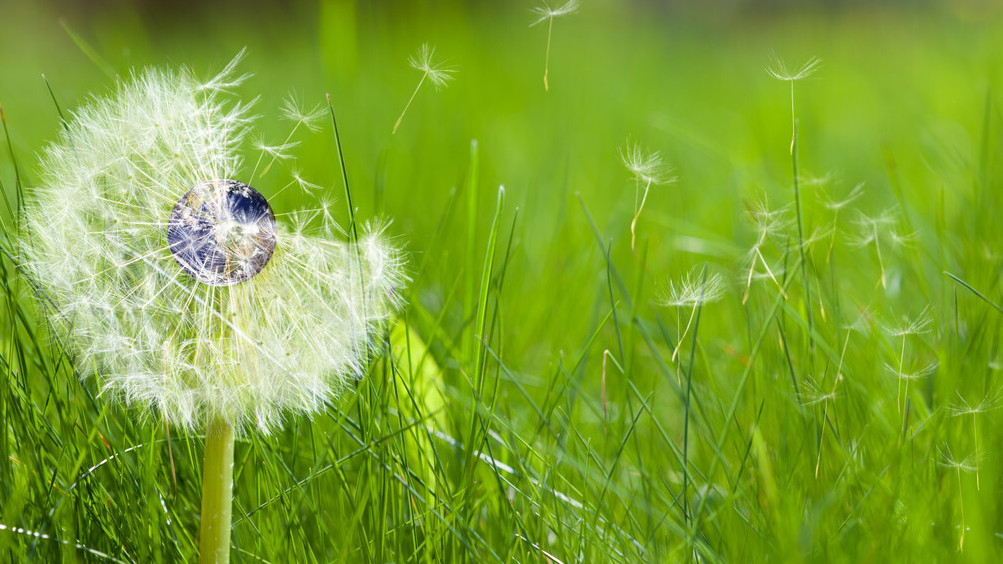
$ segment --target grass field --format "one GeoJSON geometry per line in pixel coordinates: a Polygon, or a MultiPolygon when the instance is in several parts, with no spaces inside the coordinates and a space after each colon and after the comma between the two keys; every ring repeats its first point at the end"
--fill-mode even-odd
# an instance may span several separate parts
{"type": "MultiPolygon", "coordinates": [[[[582,1],[577,13],[553,20],[546,90],[543,80],[549,22],[531,27],[533,3],[410,3],[294,2],[278,7],[157,10],[107,3],[93,11],[16,1],[0,6],[0,103],[5,119],[0,151],[0,182],[11,210],[3,208],[0,343],[0,561],[192,561],[197,553],[203,437],[167,427],[159,414],[104,401],[97,381],[77,379],[68,353],[52,343],[27,281],[16,272],[18,195],[38,180],[37,152],[59,135],[61,117],[144,66],[189,66],[206,78],[246,47],[240,71],[252,74],[233,95],[254,102],[255,126],[265,144],[281,143],[290,131],[279,110],[288,95],[336,112],[351,195],[359,219],[382,218],[408,258],[407,304],[382,338],[384,354],[348,394],[311,418],[295,417],[274,435],[247,434],[236,441],[232,560],[237,562],[998,561],[1003,553],[1003,286],[1003,94],[1003,12],[985,3],[866,6],[662,8],[642,2],[582,1]],[[390,133],[423,75],[407,63],[425,42],[455,75],[439,92],[424,82],[394,133],[390,133]],[[814,56],[822,60],[812,75],[793,83],[797,144],[792,158],[792,86],[766,71],[795,70],[814,56]],[[642,158],[658,151],[664,167],[629,169],[632,146],[642,158]]],[[[247,181],[270,197],[296,172],[323,189],[314,195],[287,189],[269,201],[279,214],[331,199],[343,226],[349,218],[333,129],[326,120],[316,133],[302,128],[272,176],[247,181]]]]}

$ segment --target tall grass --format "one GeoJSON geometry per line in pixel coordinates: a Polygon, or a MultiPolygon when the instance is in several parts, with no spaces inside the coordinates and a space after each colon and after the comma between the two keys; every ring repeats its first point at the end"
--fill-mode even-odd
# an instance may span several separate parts
{"type": "MultiPolygon", "coordinates": [[[[359,8],[333,30],[306,5],[255,33],[206,34],[193,44],[184,27],[115,28],[140,17],[125,10],[68,25],[75,33],[14,66],[3,52],[5,131],[0,167],[4,193],[0,357],[0,556],[9,561],[190,561],[197,552],[201,440],[94,396],[38,316],[30,281],[16,273],[16,212],[24,187],[33,184],[34,151],[58,132],[60,113],[110,81],[73,43],[85,41],[114,72],[172,57],[205,69],[249,44],[247,94],[261,94],[259,126],[281,140],[281,127],[268,129],[289,89],[316,103],[328,92],[340,127],[314,133],[297,148],[302,174],[340,198],[349,184],[353,223],[382,209],[411,253],[410,304],[383,338],[384,354],[346,397],[312,419],[295,419],[273,436],[249,436],[235,445],[232,558],[242,562],[624,561],[997,560],[1002,552],[1000,382],[1003,157],[998,24],[968,24],[947,14],[795,16],[768,30],[704,20],[674,25],[634,9],[582,5],[550,52],[553,89],[539,89],[539,32],[527,29],[527,11],[448,4],[395,15],[359,8]],[[425,40],[456,56],[457,79],[437,96],[417,96],[396,136],[389,133],[416,76],[401,61],[425,40]],[[617,152],[628,135],[665,156],[679,180],[649,194],[631,245],[635,187],[617,152]],[[764,72],[771,48],[791,59],[818,54],[826,65],[797,87],[797,161],[792,173],[790,93],[764,72]],[[689,272],[694,288],[717,275],[727,281],[722,299],[679,311],[664,305],[689,272]],[[355,51],[323,51],[355,36],[355,51]],[[45,58],[46,49],[66,51],[64,64],[45,58]],[[293,31],[316,19],[315,37],[293,31]]],[[[287,192],[272,201],[277,212],[302,206],[304,197],[287,192]]],[[[23,40],[45,23],[23,15],[23,40]]],[[[227,28],[212,12],[202,15],[206,29],[227,28]]]]}

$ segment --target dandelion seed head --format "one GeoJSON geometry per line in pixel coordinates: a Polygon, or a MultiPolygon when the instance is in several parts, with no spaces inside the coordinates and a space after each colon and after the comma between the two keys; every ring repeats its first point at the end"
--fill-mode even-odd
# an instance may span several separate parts
{"type": "Polygon", "coordinates": [[[430,80],[437,91],[446,86],[448,82],[454,78],[455,69],[443,66],[441,63],[433,63],[432,59],[435,52],[435,47],[430,47],[427,43],[422,45],[417,54],[408,58],[408,62],[411,67],[423,73],[430,80]]]}
{"type": "Polygon", "coordinates": [[[296,124],[300,124],[314,132],[319,131],[321,122],[326,116],[326,110],[319,104],[310,109],[306,109],[303,103],[293,95],[291,94],[284,100],[281,110],[282,117],[296,124]]]}
{"type": "Polygon", "coordinates": [[[952,452],[949,446],[945,446],[942,448],[938,448],[938,465],[943,467],[968,473],[976,471],[977,467],[977,459],[974,455],[970,455],[962,459],[957,458],[952,452]]]}
{"type": "Polygon", "coordinates": [[[628,141],[626,145],[620,148],[620,157],[623,164],[627,169],[634,180],[640,184],[647,185],[657,185],[674,182],[677,178],[669,176],[673,169],[665,166],[659,152],[647,152],[635,143],[628,141]]]}
{"type": "Polygon", "coordinates": [[[989,392],[977,403],[971,403],[957,391],[958,399],[947,406],[946,411],[949,416],[955,417],[985,413],[997,409],[1003,405],[1003,388],[999,388],[989,392]]]}
{"type": "Polygon", "coordinates": [[[904,233],[893,229],[888,231],[893,243],[899,246],[906,247],[910,247],[914,245],[918,237],[917,232],[904,233]]]}
{"type": "Polygon", "coordinates": [[[726,289],[726,281],[722,275],[715,273],[705,277],[698,271],[691,271],[678,280],[669,280],[668,287],[659,301],[661,305],[668,307],[693,307],[718,301],[724,296],[726,289]]]}
{"type": "Polygon", "coordinates": [[[907,380],[911,381],[923,379],[935,372],[939,364],[936,361],[911,371],[905,371],[903,368],[886,363],[883,365],[886,372],[900,380],[907,380]]]}
{"type": "Polygon", "coordinates": [[[784,60],[774,54],[771,57],[771,63],[767,68],[767,73],[776,79],[790,82],[802,80],[808,78],[820,68],[822,60],[817,57],[812,57],[798,68],[788,67],[784,60]]]}
{"type": "Polygon", "coordinates": [[[861,212],[854,221],[860,231],[856,241],[859,246],[864,246],[878,239],[879,235],[897,222],[897,217],[893,210],[888,209],[875,216],[868,215],[861,212]]]}
{"type": "Polygon", "coordinates": [[[927,305],[915,318],[911,319],[906,318],[895,324],[882,324],[882,328],[887,335],[898,337],[903,337],[907,335],[917,335],[927,333],[932,330],[930,326],[934,323],[930,312],[931,308],[927,305]]]}
{"type": "MultiPolygon", "coordinates": [[[[803,393],[803,403],[807,406],[811,406],[834,400],[838,397],[834,386],[829,385],[827,386],[823,378],[818,378],[809,376],[805,381],[806,389],[803,393]]],[[[841,374],[838,378],[842,378],[841,374]]]]}
{"type": "Polygon", "coordinates": [[[545,2],[540,6],[532,8],[532,12],[536,18],[530,25],[530,28],[548,20],[573,14],[577,12],[579,8],[579,0],[568,0],[566,3],[556,8],[552,8],[545,2]]]}
{"type": "MultiPolygon", "coordinates": [[[[18,261],[37,286],[56,338],[66,347],[82,376],[98,383],[100,394],[159,415],[174,426],[198,431],[211,419],[223,418],[240,430],[274,431],[287,415],[320,410],[365,369],[377,333],[401,301],[401,290],[406,280],[401,254],[389,242],[383,225],[362,232],[357,246],[329,238],[332,230],[276,220],[262,195],[239,180],[245,174],[240,146],[251,133],[247,104],[226,93],[242,81],[235,73],[237,58],[219,75],[203,82],[188,71],[148,70],[121,84],[113,95],[93,99],[75,112],[63,137],[42,152],[40,183],[31,189],[24,210],[24,227],[18,261]]],[[[296,180],[274,182],[254,180],[261,192],[296,180]]]]}
{"type": "Polygon", "coordinates": [[[746,212],[746,216],[750,219],[757,234],[757,243],[753,246],[753,255],[759,247],[763,245],[768,238],[784,233],[794,224],[789,215],[789,205],[771,211],[765,202],[757,202],[746,212]]]}
{"type": "Polygon", "coordinates": [[[825,207],[833,211],[837,212],[857,200],[863,195],[865,183],[861,182],[854,186],[854,188],[841,200],[829,200],[824,203],[825,207]]]}

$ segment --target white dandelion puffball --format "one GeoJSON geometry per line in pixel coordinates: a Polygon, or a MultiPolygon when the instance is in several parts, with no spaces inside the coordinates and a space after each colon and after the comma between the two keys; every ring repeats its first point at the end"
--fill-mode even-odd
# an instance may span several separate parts
{"type": "Polygon", "coordinates": [[[242,79],[233,77],[234,60],[219,76],[203,82],[187,71],[148,70],[119,86],[115,94],[91,101],[75,112],[62,138],[42,152],[39,185],[33,188],[24,209],[20,263],[36,287],[57,339],[70,352],[79,375],[94,378],[103,393],[160,414],[168,423],[191,430],[203,429],[210,420],[223,419],[240,431],[254,426],[265,433],[278,427],[286,413],[311,413],[337,397],[346,384],[363,371],[376,335],[399,303],[401,286],[406,281],[399,252],[390,245],[380,229],[364,229],[355,245],[331,239],[337,230],[326,210],[294,213],[290,227],[277,220],[263,194],[239,179],[262,181],[272,192],[295,181],[264,181],[242,166],[241,147],[249,132],[248,106],[226,93],[242,79]]]}

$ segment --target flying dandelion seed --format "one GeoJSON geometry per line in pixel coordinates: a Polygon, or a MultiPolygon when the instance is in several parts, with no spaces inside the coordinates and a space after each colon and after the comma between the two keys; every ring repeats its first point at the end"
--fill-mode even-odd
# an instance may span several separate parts
{"type": "Polygon", "coordinates": [[[862,196],[864,192],[863,188],[865,184],[862,182],[856,185],[842,200],[837,200],[827,199],[823,205],[833,212],[832,234],[826,257],[826,264],[829,264],[832,256],[835,241],[839,228],[839,216],[841,211],[862,196]]]}
{"type": "Polygon", "coordinates": [[[948,445],[942,449],[938,448],[938,465],[955,471],[957,475],[959,495],[958,496],[961,513],[961,522],[959,544],[959,550],[963,553],[966,528],[963,496],[964,495],[961,478],[961,472],[970,473],[976,471],[978,462],[976,457],[971,455],[963,459],[956,458],[948,445]]]}
{"type": "Polygon", "coordinates": [[[673,170],[664,165],[660,153],[656,152],[646,152],[638,145],[633,143],[628,140],[627,144],[620,149],[620,157],[623,164],[627,169],[635,182],[635,212],[631,224],[631,249],[635,247],[635,240],[636,224],[644,207],[651,186],[675,182],[677,178],[669,175],[673,170]],[[644,186],[643,195],[639,192],[642,185],[644,186]]]}
{"type": "Polygon", "coordinates": [[[549,58],[553,23],[554,19],[576,13],[579,7],[579,0],[567,0],[569,1],[557,8],[552,8],[545,3],[543,5],[533,8],[532,12],[537,18],[529,25],[532,27],[544,22],[548,22],[547,41],[545,60],[545,70],[543,78],[545,91],[549,91],[549,84],[548,80],[549,70],[549,58]]]}
{"type": "Polygon", "coordinates": [[[891,231],[891,227],[898,221],[892,210],[886,210],[876,216],[869,216],[861,212],[856,220],[860,231],[856,237],[851,240],[851,244],[862,247],[873,245],[875,250],[880,272],[880,278],[879,283],[883,288],[887,288],[887,278],[881,246],[882,234],[891,231]]]}
{"type": "Polygon", "coordinates": [[[767,68],[767,73],[775,79],[789,83],[791,92],[792,134],[792,138],[790,150],[792,155],[794,154],[797,132],[797,127],[795,109],[794,84],[799,81],[807,79],[815,73],[821,66],[821,59],[817,57],[813,57],[806,61],[801,67],[795,68],[789,68],[783,59],[773,54],[771,64],[767,68]]]}
{"type": "MultiPolygon", "coordinates": [[[[323,224],[313,231],[307,222],[289,227],[278,221],[262,193],[235,178],[248,177],[239,149],[249,133],[248,105],[224,95],[243,80],[233,74],[240,55],[215,78],[202,83],[187,71],[148,70],[121,85],[113,96],[94,99],[76,111],[61,139],[46,149],[41,158],[42,179],[25,205],[20,264],[38,289],[56,337],[67,348],[81,376],[96,380],[104,394],[159,415],[170,425],[206,434],[202,546],[224,562],[229,554],[230,500],[233,434],[255,429],[266,433],[278,428],[286,415],[319,411],[365,369],[375,335],[399,304],[404,276],[400,253],[388,243],[381,227],[370,229],[351,245],[328,238],[335,229],[327,213],[307,214],[323,224]]],[[[277,159],[290,144],[287,140],[279,151],[262,150],[277,159]]],[[[300,114],[296,120],[307,123],[312,114],[300,114]]]]}
{"type": "Polygon", "coordinates": [[[979,453],[978,423],[977,419],[979,414],[987,413],[999,408],[1003,403],[1003,389],[998,389],[988,392],[977,404],[970,403],[958,392],[958,402],[950,404],[946,410],[947,414],[952,417],[962,417],[972,415],[973,436],[973,440],[975,447],[975,473],[977,490],[980,490],[979,453]]]}
{"type": "Polygon", "coordinates": [[[686,274],[678,281],[673,280],[669,282],[668,288],[660,301],[661,306],[677,308],[677,344],[673,351],[672,360],[676,360],[684,339],[692,325],[698,307],[718,301],[724,296],[726,289],[725,277],[716,273],[706,277],[694,270],[686,274]],[[680,331],[681,321],[679,309],[687,307],[691,308],[691,314],[685,329],[680,331]]]}
{"type": "MultiPolygon", "coordinates": [[[[915,336],[930,332],[933,321],[929,306],[927,306],[913,319],[903,319],[898,325],[882,325],[883,331],[887,334],[901,339],[901,346],[897,372],[898,378],[898,388],[897,403],[903,419],[903,430],[907,420],[908,410],[904,408],[907,406],[910,383],[914,378],[908,376],[904,369],[906,346],[907,338],[911,335],[915,336]]],[[[921,371],[919,377],[925,376],[921,371]]],[[[932,372],[935,366],[929,370],[932,372]]]]}
{"type": "Polygon", "coordinates": [[[764,246],[770,238],[783,233],[788,229],[791,223],[787,216],[787,207],[774,210],[770,210],[766,203],[757,203],[746,214],[753,223],[758,238],[747,254],[751,260],[748,274],[746,278],[746,287],[742,301],[743,305],[748,300],[753,280],[762,278],[763,274],[756,272],[757,265],[761,263],[765,270],[765,276],[775,284],[786,300],[786,296],[782,285],[779,281],[777,275],[783,273],[770,268],[769,264],[762,252],[764,246]]]}
{"type": "Polygon", "coordinates": [[[422,72],[422,77],[393,127],[392,134],[395,134],[403,118],[427,78],[432,84],[437,92],[448,84],[456,70],[431,62],[436,49],[424,43],[416,56],[409,57],[408,62],[411,67],[422,72]]]}

